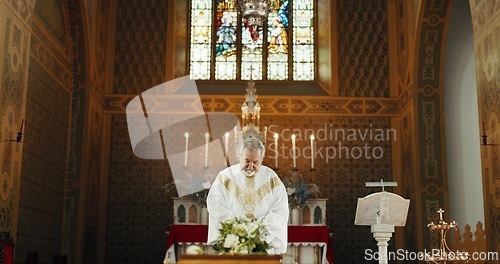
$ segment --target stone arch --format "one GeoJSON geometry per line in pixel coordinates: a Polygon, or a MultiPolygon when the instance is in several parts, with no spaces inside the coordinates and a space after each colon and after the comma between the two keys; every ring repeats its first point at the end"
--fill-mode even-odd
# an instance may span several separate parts
{"type": "Polygon", "coordinates": [[[97,258],[98,252],[97,246],[100,235],[96,233],[97,227],[92,224],[99,218],[99,207],[95,205],[100,202],[99,179],[100,163],[93,160],[85,149],[81,147],[86,137],[90,137],[86,124],[85,117],[90,116],[90,107],[86,95],[90,90],[92,61],[90,57],[91,43],[89,14],[93,11],[88,10],[84,0],[65,0],[69,23],[70,49],[72,61],[72,81],[70,86],[72,104],[69,131],[68,150],[69,154],[72,158],[68,159],[68,163],[75,168],[81,168],[71,171],[67,170],[65,182],[74,184],[65,184],[65,199],[64,220],[61,255],[67,255],[74,263],[99,262],[97,258]]]}
{"type": "Polygon", "coordinates": [[[448,196],[445,152],[443,108],[443,75],[446,33],[449,25],[452,1],[422,0],[418,9],[419,10],[416,20],[416,26],[415,43],[413,55],[413,85],[412,89],[413,99],[413,110],[415,150],[416,155],[412,180],[416,191],[411,198],[415,203],[414,210],[409,213],[415,218],[414,236],[412,239],[417,239],[418,250],[433,248],[439,248],[439,241],[436,237],[437,233],[431,233],[425,226],[432,221],[436,222],[438,216],[437,211],[440,207],[448,211],[448,196]]]}

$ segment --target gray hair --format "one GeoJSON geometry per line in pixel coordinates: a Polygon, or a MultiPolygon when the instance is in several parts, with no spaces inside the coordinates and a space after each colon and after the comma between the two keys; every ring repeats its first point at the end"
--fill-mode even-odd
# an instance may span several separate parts
{"type": "Polygon", "coordinates": [[[262,158],[264,157],[265,152],[265,148],[262,142],[258,139],[254,137],[247,137],[249,138],[244,138],[243,142],[244,143],[240,145],[240,150],[239,152],[240,156],[243,154],[245,149],[251,151],[249,152],[253,152],[255,151],[260,150],[262,158]]]}

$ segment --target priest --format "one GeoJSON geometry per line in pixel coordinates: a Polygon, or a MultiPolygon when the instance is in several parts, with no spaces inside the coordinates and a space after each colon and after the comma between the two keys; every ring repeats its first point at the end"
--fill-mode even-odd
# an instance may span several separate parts
{"type": "Polygon", "coordinates": [[[240,217],[244,216],[250,219],[264,218],[263,222],[270,234],[265,239],[270,245],[273,248],[267,251],[271,254],[284,254],[287,250],[287,226],[289,213],[288,198],[285,187],[276,173],[268,167],[262,165],[262,161],[265,153],[265,148],[262,142],[255,137],[244,138],[241,148],[240,155],[240,163],[229,167],[220,172],[214,182],[209,192],[207,199],[207,207],[209,214],[208,244],[214,244],[218,237],[221,222],[236,217],[240,217]]]}

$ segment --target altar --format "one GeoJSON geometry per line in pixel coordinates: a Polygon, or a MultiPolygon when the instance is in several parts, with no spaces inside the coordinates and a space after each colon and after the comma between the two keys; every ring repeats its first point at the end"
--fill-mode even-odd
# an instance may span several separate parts
{"type": "MultiPolygon", "coordinates": [[[[327,199],[321,198],[310,198],[301,205],[290,208],[290,213],[288,227],[288,246],[287,251],[282,257],[282,263],[333,263],[333,254],[331,240],[329,231],[326,225],[326,203],[327,199]]],[[[191,245],[197,245],[201,247],[205,253],[212,254],[216,254],[212,247],[206,244],[208,235],[208,214],[205,206],[197,200],[190,197],[173,197],[174,209],[174,223],[170,228],[166,250],[165,260],[167,259],[172,263],[176,263],[178,257],[186,253],[186,248],[191,245]]]]}
{"type": "MultiPolygon", "coordinates": [[[[324,225],[326,222],[326,203],[327,199],[321,198],[315,198],[313,199],[309,199],[300,206],[292,207],[290,208],[289,225],[324,225]]],[[[189,197],[173,197],[174,217],[174,224],[208,224],[208,213],[205,205],[196,200],[189,197]]]]}
{"type": "MultiPolygon", "coordinates": [[[[333,263],[333,254],[331,241],[327,225],[303,225],[301,226],[288,226],[288,250],[282,257],[282,263],[333,263]]],[[[170,263],[176,263],[178,256],[185,254],[186,248],[190,245],[199,245],[205,252],[214,253],[211,246],[206,245],[208,233],[208,226],[195,224],[173,224],[170,229],[166,246],[166,259],[170,260],[170,263]]]]}

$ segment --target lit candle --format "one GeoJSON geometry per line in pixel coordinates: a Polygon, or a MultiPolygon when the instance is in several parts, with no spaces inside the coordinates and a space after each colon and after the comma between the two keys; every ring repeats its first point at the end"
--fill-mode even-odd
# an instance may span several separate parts
{"type": "Polygon", "coordinates": [[[225,151],[227,157],[228,155],[228,146],[229,134],[227,131],[224,136],[225,137],[224,141],[225,147],[225,151]]]}
{"type": "Polygon", "coordinates": [[[314,135],[312,135],[310,136],[311,148],[311,169],[314,169],[314,135]]]}
{"type": "Polygon", "coordinates": [[[208,167],[208,149],[209,137],[209,133],[207,133],[209,132],[205,133],[205,163],[205,167],[208,167]]]}
{"type": "Polygon", "coordinates": [[[275,144],[275,168],[278,168],[278,137],[279,137],[277,133],[274,134],[275,144]]]}
{"type": "Polygon", "coordinates": [[[264,129],[264,142],[263,142],[266,147],[267,145],[266,146],[267,138],[267,126],[265,126],[264,129]]]}
{"type": "Polygon", "coordinates": [[[295,143],[295,139],[296,137],[293,133],[291,137],[292,139],[292,152],[293,164],[293,168],[296,168],[296,156],[295,143]]]}
{"type": "Polygon", "coordinates": [[[187,166],[188,154],[188,149],[189,133],[187,132],[186,131],[184,135],[185,139],[185,151],[184,162],[184,166],[187,166]]]}

